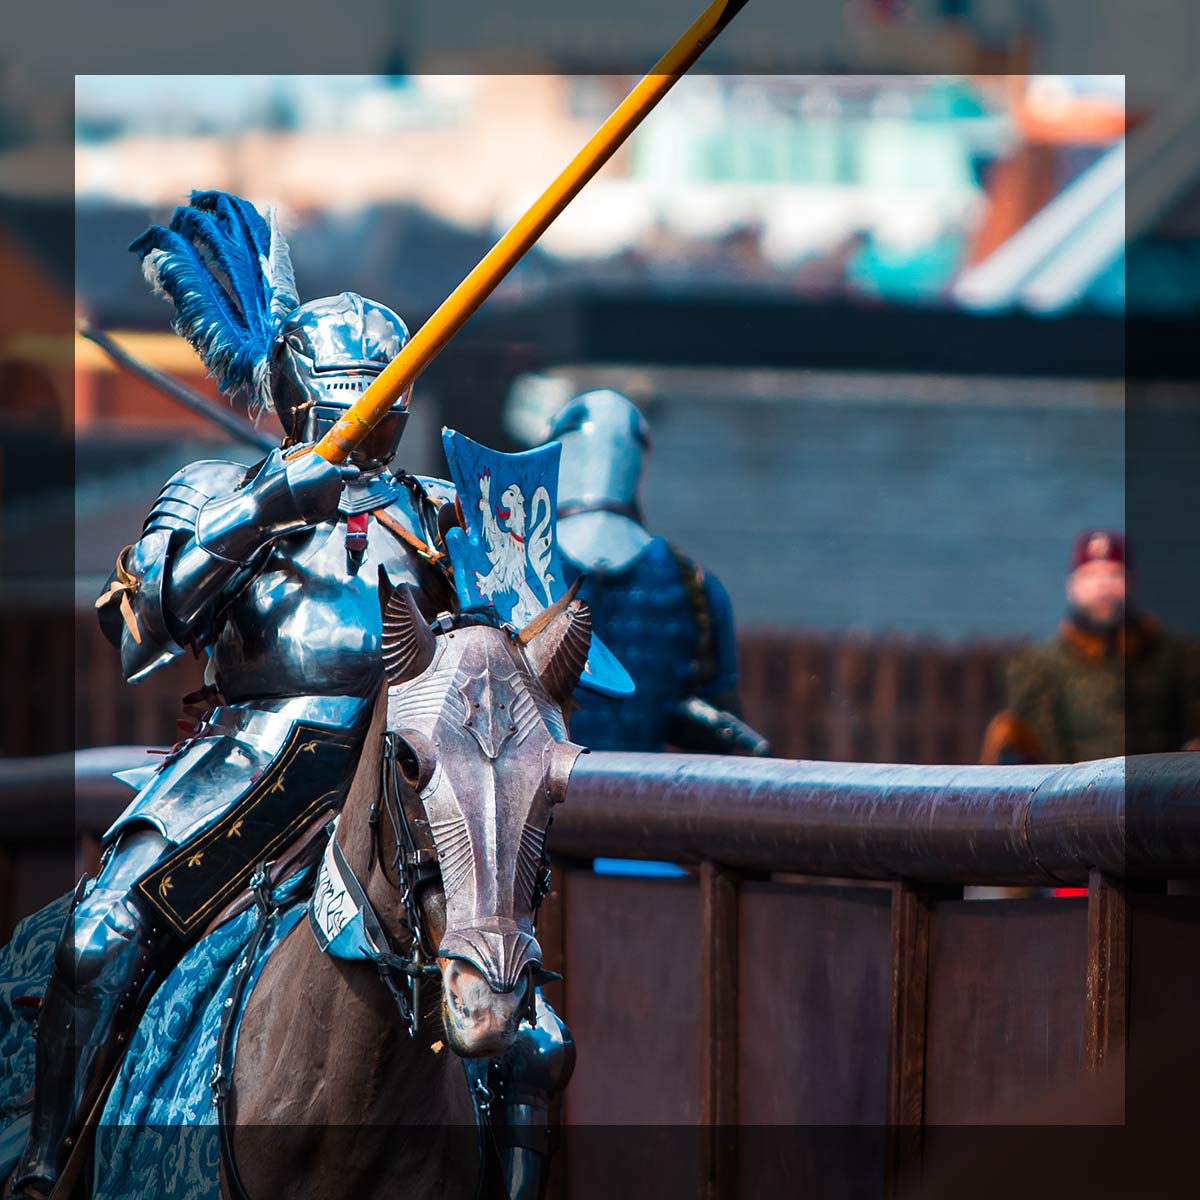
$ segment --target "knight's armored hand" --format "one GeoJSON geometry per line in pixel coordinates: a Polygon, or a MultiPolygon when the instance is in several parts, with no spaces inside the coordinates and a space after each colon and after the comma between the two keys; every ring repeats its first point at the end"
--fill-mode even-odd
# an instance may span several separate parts
{"type": "Polygon", "coordinates": [[[211,499],[199,511],[196,527],[196,542],[208,553],[230,562],[246,564],[261,547],[276,539],[335,518],[344,480],[355,468],[334,466],[315,453],[284,452],[274,449],[251,480],[232,494],[211,499]]]}
{"type": "Polygon", "coordinates": [[[733,713],[720,709],[699,697],[691,697],[679,705],[670,722],[668,729],[668,741],[682,749],[699,753],[765,757],[770,756],[770,745],[764,737],[733,713]]]}
{"type": "Polygon", "coordinates": [[[190,465],[171,479],[157,498],[138,541],[122,554],[120,566],[106,588],[124,599],[121,612],[111,603],[101,610],[102,628],[121,649],[123,673],[133,682],[182,652],[184,646],[209,636],[209,623],[261,564],[261,551],[281,537],[335,519],[344,481],[356,469],[332,465],[315,454],[273,451],[247,480],[245,468],[238,463],[204,461],[190,465]]]}

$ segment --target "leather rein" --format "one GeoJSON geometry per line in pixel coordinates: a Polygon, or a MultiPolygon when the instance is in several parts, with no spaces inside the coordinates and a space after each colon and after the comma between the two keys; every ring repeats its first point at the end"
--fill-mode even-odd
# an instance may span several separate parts
{"type": "Polygon", "coordinates": [[[410,938],[407,956],[396,953],[381,922],[378,926],[380,952],[375,962],[381,978],[396,1004],[402,1021],[412,1037],[419,1029],[419,981],[422,976],[440,974],[435,952],[428,950],[417,897],[418,888],[439,875],[438,857],[434,847],[418,847],[404,802],[398,760],[398,735],[386,730],[383,735],[380,799],[372,804],[368,820],[372,833],[368,872],[372,871],[377,860],[381,863],[384,877],[400,894],[404,915],[400,923],[410,938]],[[384,854],[382,819],[386,815],[394,841],[389,866],[384,854]]]}

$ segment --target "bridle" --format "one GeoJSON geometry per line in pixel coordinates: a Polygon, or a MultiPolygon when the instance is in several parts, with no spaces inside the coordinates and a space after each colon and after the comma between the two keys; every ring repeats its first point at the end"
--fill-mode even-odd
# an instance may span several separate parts
{"type": "Polygon", "coordinates": [[[379,799],[372,803],[368,819],[371,832],[368,873],[379,861],[384,879],[399,892],[404,914],[399,924],[409,935],[408,955],[397,954],[382,924],[377,922],[381,951],[375,962],[381,978],[397,1006],[402,1022],[412,1037],[419,1029],[419,981],[422,976],[439,974],[435,951],[428,947],[417,898],[418,890],[438,877],[440,872],[436,848],[418,846],[408,812],[404,802],[404,788],[399,765],[402,740],[394,731],[384,731],[379,799]],[[393,844],[390,856],[384,852],[383,816],[391,827],[393,844]]]}
{"type": "MultiPolygon", "coordinates": [[[[400,759],[406,741],[398,732],[384,731],[379,800],[372,804],[368,820],[371,831],[370,872],[379,861],[385,880],[400,893],[404,914],[399,923],[410,939],[407,956],[395,953],[380,922],[374,939],[383,951],[375,960],[381,978],[396,1004],[401,1018],[411,1037],[419,1028],[419,982],[421,977],[440,974],[435,948],[428,946],[417,897],[421,889],[441,876],[437,848],[419,845],[412,827],[424,820],[409,814],[404,797],[419,795],[402,777],[400,759]],[[394,841],[390,855],[385,853],[383,819],[386,815],[394,841]]],[[[534,885],[531,908],[534,922],[550,886],[550,862],[544,846],[534,885]]],[[[539,967],[531,973],[524,1016],[534,1022],[537,985],[560,978],[558,974],[539,967]]]]}
{"type": "MultiPolygon", "coordinates": [[[[424,818],[409,814],[405,799],[420,796],[416,786],[404,778],[399,760],[408,744],[398,731],[384,730],[379,799],[372,804],[368,820],[371,832],[368,872],[379,862],[385,879],[399,892],[405,914],[399,923],[410,938],[407,956],[395,953],[380,923],[376,942],[383,950],[375,961],[381,978],[395,1002],[405,1027],[413,1037],[419,1028],[419,982],[422,976],[439,974],[436,949],[427,945],[417,896],[421,889],[441,876],[436,846],[418,844],[413,825],[426,824],[424,818]],[[394,843],[389,856],[384,845],[383,819],[386,815],[394,843]]],[[[488,626],[515,638],[518,629],[492,612],[443,612],[429,627],[435,636],[472,626],[488,626]]],[[[550,860],[543,845],[530,907],[534,923],[550,886],[550,860]]],[[[530,976],[525,1016],[532,1024],[535,1019],[535,989],[538,984],[561,978],[557,973],[538,968],[530,976]]]]}

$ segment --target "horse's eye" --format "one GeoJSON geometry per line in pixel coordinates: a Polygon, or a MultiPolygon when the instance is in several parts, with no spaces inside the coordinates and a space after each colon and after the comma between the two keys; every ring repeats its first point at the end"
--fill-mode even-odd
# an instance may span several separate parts
{"type": "Polygon", "coordinates": [[[397,764],[406,781],[415,786],[420,774],[420,762],[416,753],[410,744],[404,741],[398,741],[396,748],[397,764]]]}
{"type": "Polygon", "coordinates": [[[407,732],[403,734],[392,734],[392,750],[398,770],[405,781],[413,790],[420,791],[432,776],[434,763],[432,748],[423,736],[415,732],[407,732]]]}

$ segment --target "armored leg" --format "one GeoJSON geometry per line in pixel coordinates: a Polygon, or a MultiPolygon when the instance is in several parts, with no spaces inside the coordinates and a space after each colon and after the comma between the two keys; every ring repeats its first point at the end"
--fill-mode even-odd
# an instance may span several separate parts
{"type": "Polygon", "coordinates": [[[502,1194],[510,1200],[541,1200],[545,1193],[552,1147],[549,1114],[552,1101],[566,1087],[575,1066],[575,1049],[571,1033],[537,989],[535,1001],[536,1022],[532,1027],[523,1025],[508,1053],[493,1066],[492,1088],[495,1099],[493,1120],[502,1169],[502,1194]]]}
{"type": "Polygon", "coordinates": [[[128,1034],[153,966],[157,965],[162,946],[129,890],[171,847],[155,829],[136,828],[120,837],[97,879],[87,886],[67,921],[56,950],[54,966],[38,1016],[34,1100],[29,1140],[13,1175],[12,1194],[43,1197],[50,1192],[68,1156],[73,1139],[115,1063],[119,1047],[128,1034]]]}

